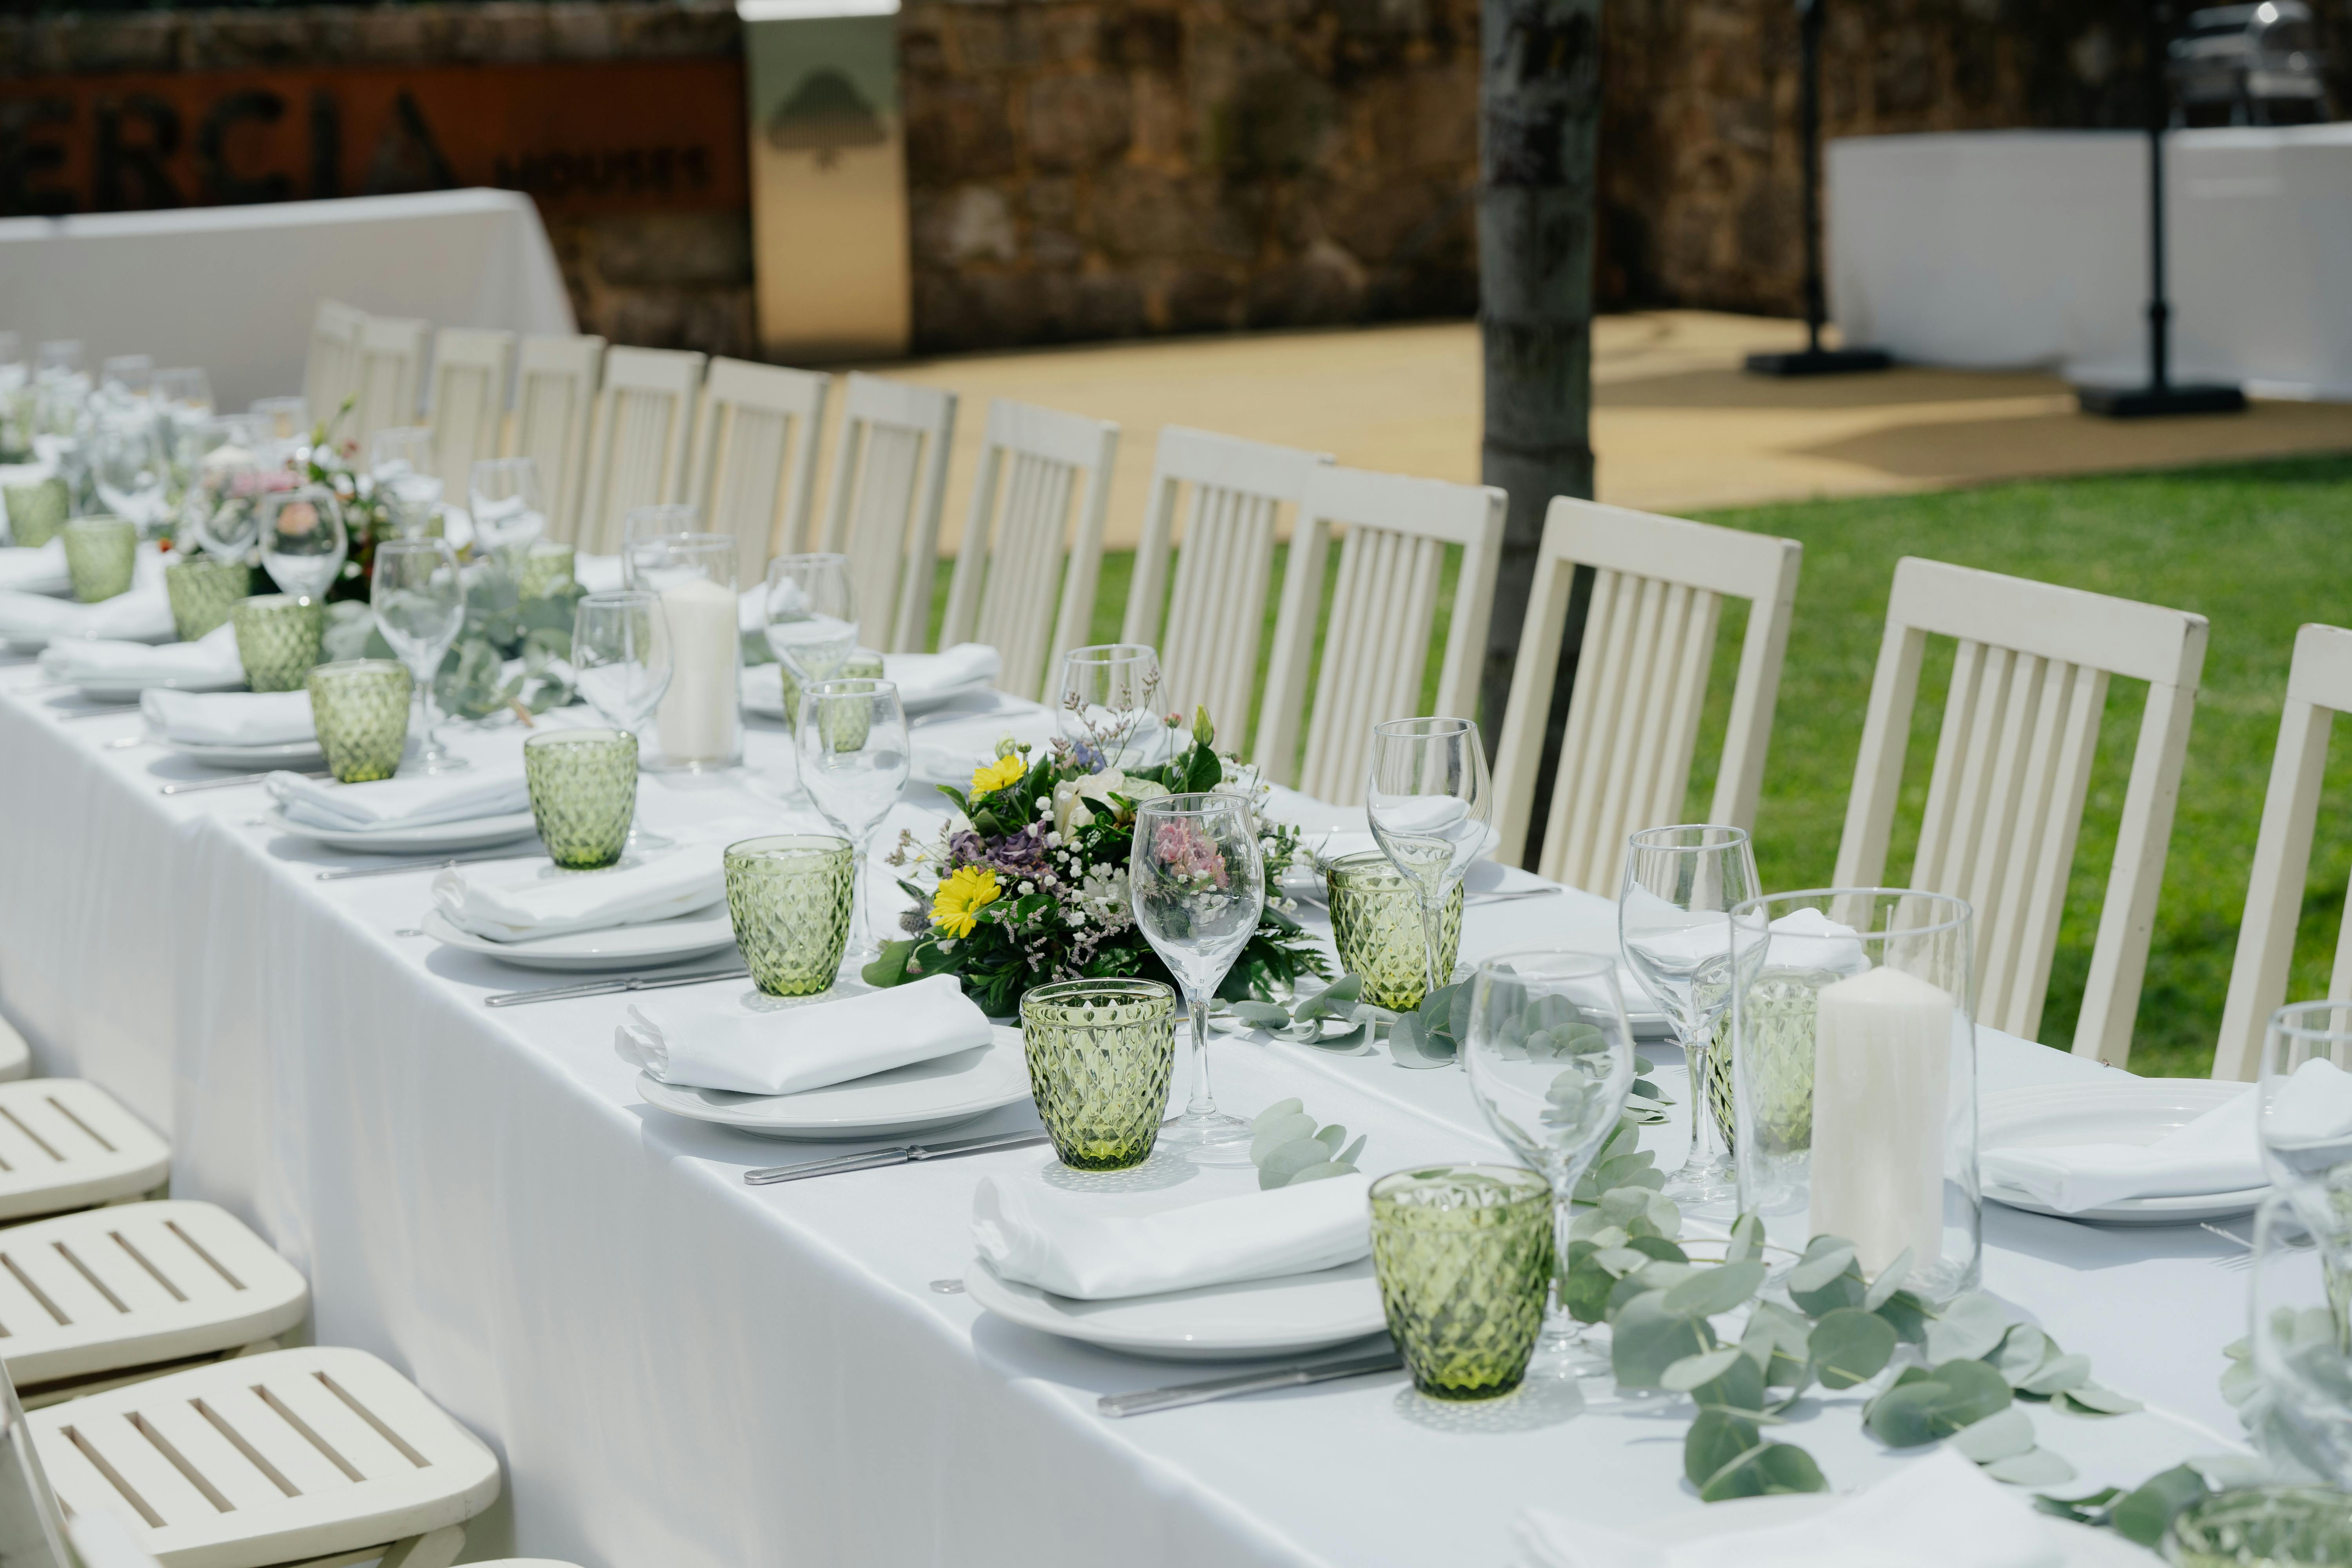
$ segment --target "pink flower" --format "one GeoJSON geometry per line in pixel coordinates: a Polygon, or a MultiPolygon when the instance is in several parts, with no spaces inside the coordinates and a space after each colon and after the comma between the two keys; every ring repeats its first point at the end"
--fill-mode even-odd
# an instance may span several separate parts
{"type": "Polygon", "coordinates": [[[1213,837],[1198,822],[1181,817],[1159,823],[1154,829],[1153,858],[1169,874],[1224,889],[1229,883],[1226,864],[1213,837]]]}

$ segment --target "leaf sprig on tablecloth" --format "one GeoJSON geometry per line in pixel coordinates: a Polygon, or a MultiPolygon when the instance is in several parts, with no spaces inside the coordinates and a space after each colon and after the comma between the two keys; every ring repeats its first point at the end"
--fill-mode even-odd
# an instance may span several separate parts
{"type": "Polygon", "coordinates": [[[1251,1158],[1259,1172],[1259,1186],[1263,1190],[1358,1173],[1356,1160],[1368,1140],[1360,1134],[1350,1143],[1347,1142],[1347,1128],[1335,1123],[1318,1128],[1315,1118],[1305,1111],[1302,1100],[1292,1098],[1271,1104],[1254,1120],[1251,1158]]]}

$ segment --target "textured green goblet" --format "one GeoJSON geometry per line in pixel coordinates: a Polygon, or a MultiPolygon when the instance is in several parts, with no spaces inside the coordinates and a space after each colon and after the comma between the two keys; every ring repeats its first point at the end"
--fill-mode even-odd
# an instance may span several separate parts
{"type": "Polygon", "coordinates": [[[1388,1325],[1418,1391],[1435,1399],[1466,1402],[1496,1397],[1515,1390],[1525,1374],[1543,1317],[1553,1265],[1552,1195],[1544,1179],[1532,1171],[1508,1166],[1452,1165],[1394,1173],[1370,1188],[1372,1256],[1388,1325]]]}
{"type": "Polygon", "coordinates": [[[405,667],[395,660],[357,659],[318,665],[308,673],[307,685],[317,734],[331,772],[338,782],[348,784],[391,778],[402,759],[408,728],[413,678],[405,667]]]}
{"type": "Polygon", "coordinates": [[[737,942],[758,989],[771,995],[792,996],[818,994],[834,984],[846,947],[853,905],[854,855],[848,840],[825,835],[778,835],[740,841],[725,849],[723,863],[729,907],[737,942]]]}
{"type": "Polygon", "coordinates": [[[241,599],[231,608],[239,656],[250,688],[257,692],[293,690],[304,686],[309,671],[320,662],[325,617],[323,604],[284,595],[264,595],[241,599]]]}
{"type": "Polygon", "coordinates": [[[1175,993],[1156,981],[1083,979],[1049,984],[1025,992],[1021,1005],[1024,1048],[1034,1102],[1061,1163],[1076,1170],[1108,1171],[1130,1168],[1149,1159],[1166,1110],[1174,1053],[1175,993]]]}
{"type": "Polygon", "coordinates": [[[2275,1486],[2228,1490],[2195,1501],[2174,1517],[2163,1542],[2163,1555],[2178,1568],[2342,1568],[2352,1563],[2352,1497],[2329,1488],[2275,1486]]]}
{"type": "Polygon", "coordinates": [[[8,485],[0,489],[0,504],[5,504],[12,543],[23,547],[36,547],[47,543],[63,527],[70,509],[70,491],[63,478],[51,477],[37,480],[8,485]]]}
{"type": "Polygon", "coordinates": [[[606,729],[573,729],[534,734],[523,745],[527,787],[537,829],[555,865],[571,869],[593,869],[615,864],[623,855],[634,814],[638,776],[636,739],[627,731],[606,729]]]}
{"type": "MultiPolygon", "coordinates": [[[[1343,970],[1364,979],[1363,1001],[1390,1010],[1407,1011],[1418,1006],[1427,988],[1428,963],[1418,892],[1381,851],[1370,850],[1342,856],[1326,863],[1326,879],[1335,944],[1343,970]]],[[[1454,883],[1442,912],[1438,972],[1450,974],[1458,958],[1463,910],[1463,884],[1454,883]]]]}
{"type": "Polygon", "coordinates": [[[63,525],[64,550],[75,596],[81,603],[94,603],[120,595],[131,586],[136,559],[139,531],[129,520],[111,516],[91,516],[75,520],[63,525]]]}
{"type": "Polygon", "coordinates": [[[176,560],[164,568],[164,583],[178,637],[184,641],[194,641],[229,621],[235,603],[251,595],[251,570],[241,563],[226,563],[202,556],[176,560]]]}
{"type": "MultiPolygon", "coordinates": [[[[880,654],[854,651],[831,679],[878,679],[884,677],[884,665],[880,654]]],[[[801,694],[801,685],[789,666],[779,659],[777,667],[780,672],[783,700],[783,712],[787,722],[797,732],[801,694]]]]}
{"type": "Polygon", "coordinates": [[[574,577],[575,549],[572,544],[557,541],[541,540],[533,542],[522,560],[518,578],[520,598],[526,601],[544,597],[574,577]]]}

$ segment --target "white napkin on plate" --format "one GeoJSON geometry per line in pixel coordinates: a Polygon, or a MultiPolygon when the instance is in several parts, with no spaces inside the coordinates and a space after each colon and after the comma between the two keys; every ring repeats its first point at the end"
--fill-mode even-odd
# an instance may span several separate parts
{"type": "Polygon", "coordinates": [[[745,1009],[739,994],[709,990],[671,995],[651,1004],[658,1017],[635,1005],[615,1032],[614,1048],[623,1060],[666,1083],[767,1096],[793,1094],[984,1046],[992,1038],[988,1020],[954,976],[942,974],[888,989],[757,1014],[745,1009]]]}
{"type": "Polygon", "coordinates": [[[0,638],[25,641],[43,639],[96,638],[153,642],[168,641],[176,631],[162,578],[163,561],[159,554],[143,545],[135,564],[132,588],[115,597],[88,605],[37,594],[0,589],[0,638]]]}
{"type": "Polygon", "coordinates": [[[264,693],[200,693],[152,688],[141,695],[142,709],[149,724],[167,741],[186,744],[232,746],[282,745],[316,739],[312,712],[307,690],[264,693]]]}
{"type": "Polygon", "coordinates": [[[290,819],[316,827],[343,831],[393,830],[442,825],[529,811],[530,804],[524,772],[519,763],[508,768],[478,766],[453,773],[343,785],[281,771],[269,775],[265,785],[290,819]]]}
{"type": "Polygon", "coordinates": [[[462,929],[493,941],[514,942],[662,921],[710,908],[725,900],[724,847],[773,828],[751,818],[731,818],[676,834],[677,846],[595,871],[565,870],[541,860],[445,868],[434,878],[430,894],[440,913],[462,929]]]}
{"type": "Polygon", "coordinates": [[[624,565],[621,556],[574,552],[573,579],[585,593],[618,591],[624,587],[624,565]]]}
{"type": "Polygon", "coordinates": [[[41,546],[29,548],[13,547],[0,548],[0,590],[52,595],[70,593],[70,577],[65,558],[62,538],[53,537],[41,546]]]}
{"type": "Polygon", "coordinates": [[[1369,1177],[1358,1173],[1140,1214],[1103,1212],[1099,1195],[1051,1189],[1031,1176],[984,1176],[975,1194],[972,1230],[977,1249],[1001,1277],[1078,1300],[1108,1300],[1318,1271],[1354,1261],[1370,1253],[1369,1177]]]}
{"type": "MultiPolygon", "coordinates": [[[[1319,835],[1310,830],[1303,834],[1302,842],[1322,860],[1335,860],[1348,855],[1380,850],[1381,847],[1372,833],[1367,828],[1332,830],[1319,835]]],[[[1485,829],[1477,858],[1490,855],[1500,841],[1500,830],[1488,824],[1485,829]]]]}
{"type": "Polygon", "coordinates": [[[65,639],[54,642],[39,656],[43,670],[50,679],[76,684],[133,684],[194,691],[218,690],[244,684],[245,678],[233,625],[224,624],[197,640],[157,646],[131,641],[65,639]]]}
{"type": "Polygon", "coordinates": [[[884,678],[898,686],[903,705],[910,710],[936,703],[969,687],[993,681],[1002,672],[1002,658],[997,649],[990,645],[964,642],[933,654],[909,653],[883,655],[884,678]]]}
{"type": "MultiPolygon", "coordinates": [[[[2249,1085],[2243,1092],[2148,1145],[2091,1143],[2037,1148],[1995,1147],[1979,1152],[1983,1175],[2021,1189],[2051,1207],[2070,1215],[2126,1199],[2235,1193],[2267,1185],[2256,1134],[2257,1096],[2249,1085]]],[[[2346,1076],[2322,1062],[2339,1079],[2346,1076]]]]}
{"type": "Polygon", "coordinates": [[[1803,1518],[1667,1546],[1532,1509],[1521,1514],[1515,1527],[1516,1568],[2061,1568],[2067,1555],[2056,1537],[2020,1496],[1985,1476],[1979,1467],[1948,1448],[1939,1448],[1880,1483],[1803,1518]]]}

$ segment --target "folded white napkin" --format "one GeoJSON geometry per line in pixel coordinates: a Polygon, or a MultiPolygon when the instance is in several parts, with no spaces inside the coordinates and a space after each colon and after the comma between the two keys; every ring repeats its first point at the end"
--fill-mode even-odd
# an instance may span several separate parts
{"type": "MultiPolygon", "coordinates": [[[[1369,828],[1332,830],[1319,835],[1311,831],[1303,835],[1302,841],[1322,860],[1335,860],[1348,855],[1380,850],[1381,847],[1369,828]]],[[[1478,858],[1489,855],[1499,843],[1500,831],[1490,825],[1486,828],[1478,858]]]]}
{"type": "MultiPolygon", "coordinates": [[[[1689,912],[1639,887],[1628,890],[1621,903],[1621,925],[1628,950],[1639,949],[1669,973],[1689,972],[1729,951],[1731,924],[1723,911],[1689,912]]],[[[1791,970],[1822,970],[1841,974],[1858,974],[1873,967],[1858,932],[1814,909],[1799,909],[1770,921],[1767,967],[1791,970]]]]}
{"type": "Polygon", "coordinates": [[[1668,1547],[1532,1509],[1520,1515],[1515,1528],[1517,1568],[2060,1568],[2067,1556],[2061,1543],[2021,1498],[1984,1475],[1979,1467],[1948,1448],[1938,1448],[1879,1484],[1803,1518],[1668,1547]]]}
{"type": "Polygon", "coordinates": [[[614,1036],[615,1050],[623,1060],[664,1082],[757,1095],[789,1095],[985,1046],[992,1037],[986,1016],[963,993],[956,977],[941,974],[894,988],[758,1014],[746,1009],[740,994],[710,990],[677,994],[654,1004],[658,1018],[634,1005],[614,1036]]]}
{"type": "MultiPolygon", "coordinates": [[[[2039,1148],[1989,1148],[1979,1152],[1983,1175],[2019,1188],[2061,1213],[2077,1213],[2125,1199],[2240,1192],[2266,1185],[2256,1133],[2257,1097],[2250,1085],[2244,1092],[2150,1144],[2092,1143],[2039,1148]]],[[[2317,1064],[2339,1079],[2351,1080],[2323,1061],[2317,1064]]]]}
{"type": "Polygon", "coordinates": [[[524,771],[519,763],[508,768],[477,767],[455,773],[347,784],[308,779],[287,771],[270,774],[265,785],[290,819],[318,827],[345,831],[389,830],[440,825],[528,811],[530,804],[524,771]]]}
{"type": "Polygon", "coordinates": [[[312,711],[306,690],[263,693],[198,693],[152,688],[141,695],[142,709],[150,725],[167,741],[197,745],[254,746],[289,744],[315,739],[312,711]]]}
{"type": "Polygon", "coordinates": [[[618,554],[604,555],[575,552],[573,567],[573,579],[585,593],[618,591],[625,586],[625,576],[622,558],[618,554]]]}
{"type": "Polygon", "coordinates": [[[994,680],[1003,670],[999,651],[990,645],[964,642],[933,654],[908,653],[883,655],[884,678],[898,686],[902,703],[910,711],[940,701],[966,688],[994,680]]]}
{"type": "Polygon", "coordinates": [[[26,548],[12,547],[0,548],[0,590],[51,595],[70,593],[70,579],[61,538],[54,537],[39,547],[26,548]]]}
{"type": "Polygon", "coordinates": [[[1140,1214],[1104,1213],[1100,1195],[1051,1189],[1031,1176],[983,1178],[975,1195],[972,1228],[977,1249],[1001,1277],[1078,1300],[1108,1300],[1312,1272],[1355,1261],[1370,1253],[1369,1177],[1358,1173],[1140,1214]]]}
{"type": "Polygon", "coordinates": [[[87,605],[41,595],[0,588],[0,638],[21,641],[90,638],[161,642],[174,637],[175,628],[163,582],[161,556],[143,546],[136,563],[132,588],[112,598],[87,605]]]}
{"type": "Polygon", "coordinates": [[[490,940],[515,942],[661,921],[710,908],[725,900],[724,846],[772,830],[772,824],[748,818],[731,818],[677,833],[677,847],[596,871],[568,871],[539,860],[447,868],[436,875],[430,891],[436,906],[453,924],[490,940]]]}
{"type": "Polygon", "coordinates": [[[245,678],[233,625],[225,624],[197,640],[157,646],[138,642],[74,638],[53,642],[39,657],[43,670],[50,679],[78,684],[100,683],[132,684],[192,691],[215,691],[242,685],[245,678]]]}

